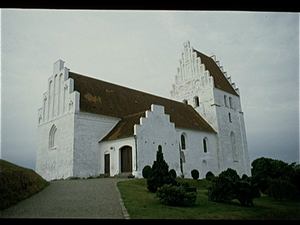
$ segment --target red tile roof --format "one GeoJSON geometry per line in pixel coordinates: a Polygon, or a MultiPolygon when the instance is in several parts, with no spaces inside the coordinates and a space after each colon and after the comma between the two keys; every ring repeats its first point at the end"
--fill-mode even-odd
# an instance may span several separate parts
{"type": "Polygon", "coordinates": [[[122,118],[117,124],[102,140],[103,141],[115,140],[115,139],[128,137],[132,137],[134,133],[134,125],[136,124],[140,124],[140,119],[141,117],[145,117],[145,112],[141,112],[133,115],[130,115],[122,118]]]}
{"type": "Polygon", "coordinates": [[[237,96],[239,96],[232,86],[231,85],[228,80],[220,69],[219,67],[211,57],[209,57],[202,53],[194,49],[194,50],[197,54],[198,55],[196,56],[201,58],[201,64],[202,62],[205,66],[206,70],[209,70],[210,74],[214,79],[214,83],[215,87],[222,90],[237,96]]]}
{"type": "Polygon", "coordinates": [[[74,79],[74,90],[80,92],[80,111],[87,112],[120,118],[121,120],[110,133],[110,137],[106,137],[107,140],[123,137],[127,135],[133,135],[133,128],[134,124],[139,124],[139,119],[145,111],[151,109],[151,104],[164,105],[166,114],[170,115],[170,121],[174,123],[176,127],[212,132],[215,132],[213,128],[196,112],[192,106],[183,103],[160,97],[150,94],[128,88],[89,77],[69,71],[69,77],[74,79]]]}

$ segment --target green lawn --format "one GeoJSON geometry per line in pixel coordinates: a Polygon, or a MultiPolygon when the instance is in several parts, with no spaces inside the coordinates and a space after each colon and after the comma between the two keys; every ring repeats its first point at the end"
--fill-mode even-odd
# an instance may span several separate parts
{"type": "Polygon", "coordinates": [[[178,179],[179,182],[188,182],[192,186],[197,187],[197,197],[196,204],[191,207],[172,207],[159,204],[155,194],[148,191],[147,188],[146,179],[136,179],[119,182],[117,185],[119,189],[126,208],[132,219],[269,219],[300,219],[300,202],[285,200],[282,205],[273,199],[263,195],[262,197],[254,199],[254,206],[248,207],[242,207],[238,201],[233,201],[225,203],[219,203],[208,201],[208,198],[205,194],[206,188],[210,183],[206,180],[178,179]]]}

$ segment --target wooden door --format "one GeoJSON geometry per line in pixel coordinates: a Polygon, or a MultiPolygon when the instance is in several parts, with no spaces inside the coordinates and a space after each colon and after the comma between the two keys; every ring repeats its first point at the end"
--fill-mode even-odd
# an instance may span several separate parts
{"type": "Polygon", "coordinates": [[[105,173],[110,173],[110,154],[105,154],[105,173]]]}
{"type": "Polygon", "coordinates": [[[121,149],[121,172],[132,172],[132,148],[128,146],[126,146],[121,149]]]}

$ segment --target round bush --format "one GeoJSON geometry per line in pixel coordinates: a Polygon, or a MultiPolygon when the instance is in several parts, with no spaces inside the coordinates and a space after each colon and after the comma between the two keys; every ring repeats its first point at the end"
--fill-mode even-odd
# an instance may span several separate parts
{"type": "Polygon", "coordinates": [[[196,192],[187,192],[185,187],[181,186],[175,186],[171,184],[165,184],[157,190],[156,195],[159,199],[159,203],[172,206],[190,206],[194,204],[196,200],[197,194],[196,192]]]}
{"type": "Polygon", "coordinates": [[[206,180],[210,181],[215,177],[213,173],[210,171],[209,170],[206,174],[206,180]]]}
{"type": "Polygon", "coordinates": [[[195,181],[196,180],[199,178],[199,171],[195,169],[194,168],[191,172],[191,175],[195,181]]]}
{"type": "Polygon", "coordinates": [[[142,176],[146,179],[147,179],[151,171],[151,167],[148,165],[147,165],[143,168],[142,172],[142,176]]]}
{"type": "Polygon", "coordinates": [[[172,168],[169,172],[170,176],[172,176],[175,180],[176,176],[176,171],[173,169],[172,168]]]}

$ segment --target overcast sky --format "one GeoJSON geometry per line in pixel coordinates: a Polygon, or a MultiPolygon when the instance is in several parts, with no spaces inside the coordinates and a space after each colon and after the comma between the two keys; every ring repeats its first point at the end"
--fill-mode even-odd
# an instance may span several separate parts
{"type": "Polygon", "coordinates": [[[12,10],[6,9],[1,12],[2,71],[1,76],[1,158],[26,167],[34,169],[37,144],[37,113],[42,104],[42,95],[47,89],[47,79],[52,75],[53,63],[59,59],[65,60],[65,66],[72,71],[160,96],[170,98],[170,93],[183,48],[183,42],[188,40],[195,49],[209,56],[215,54],[220,63],[240,91],[245,120],[250,161],[262,156],[283,160],[289,163],[294,162],[299,163],[299,14],[295,13],[248,12],[176,11],[88,11],[44,10],[12,10]]]}

